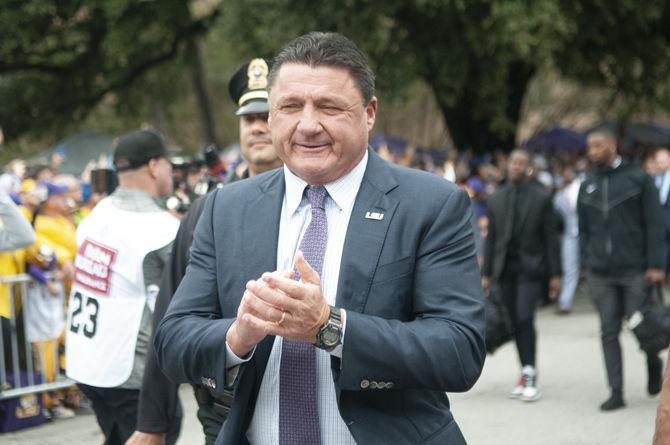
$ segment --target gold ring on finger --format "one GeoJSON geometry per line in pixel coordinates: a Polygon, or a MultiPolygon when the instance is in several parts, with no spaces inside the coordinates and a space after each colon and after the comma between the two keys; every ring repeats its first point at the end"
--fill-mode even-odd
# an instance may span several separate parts
{"type": "Polygon", "coordinates": [[[282,313],[281,319],[276,322],[277,325],[281,325],[284,321],[287,313],[284,310],[282,313]]]}

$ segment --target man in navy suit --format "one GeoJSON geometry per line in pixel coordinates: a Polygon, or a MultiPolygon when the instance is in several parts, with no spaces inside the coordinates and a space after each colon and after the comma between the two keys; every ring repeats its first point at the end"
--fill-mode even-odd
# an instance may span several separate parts
{"type": "Polygon", "coordinates": [[[210,195],[196,229],[187,273],[156,333],[155,346],[159,363],[168,377],[180,382],[200,382],[216,392],[234,389],[236,398],[216,443],[407,443],[462,444],[466,443],[452,416],[446,393],[471,389],[481,371],[485,356],[483,298],[470,218],[470,203],[466,193],[439,177],[389,164],[368,148],[368,134],[375,120],[374,76],[363,53],[349,40],[336,33],[309,33],[290,42],[278,55],[269,76],[270,125],[274,145],[285,167],[228,186],[210,195]]]}
{"type": "Polygon", "coordinates": [[[664,228],[664,242],[662,251],[664,271],[668,272],[670,253],[670,201],[668,197],[670,189],[670,151],[665,146],[657,149],[654,157],[658,171],[655,177],[655,184],[659,191],[659,199],[662,209],[664,228]]]}

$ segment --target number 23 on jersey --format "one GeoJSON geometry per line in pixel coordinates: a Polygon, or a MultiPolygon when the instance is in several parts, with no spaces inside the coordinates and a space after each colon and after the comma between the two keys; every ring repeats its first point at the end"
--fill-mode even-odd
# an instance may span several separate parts
{"type": "Polygon", "coordinates": [[[74,292],[70,301],[70,305],[72,305],[72,309],[69,327],[70,332],[77,334],[81,333],[88,338],[92,338],[96,335],[98,315],[100,306],[96,297],[82,295],[82,292],[74,292]]]}

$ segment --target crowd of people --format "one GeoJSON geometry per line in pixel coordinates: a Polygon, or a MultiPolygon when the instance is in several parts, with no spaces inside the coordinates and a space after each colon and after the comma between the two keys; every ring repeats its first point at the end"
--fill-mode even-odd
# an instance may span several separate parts
{"type": "MultiPolygon", "coordinates": [[[[439,443],[465,443],[449,412],[445,391],[464,391],[475,383],[483,363],[484,322],[483,295],[502,301],[513,326],[521,376],[509,396],[529,403],[540,399],[534,318],[538,306],[552,302],[556,315],[569,316],[582,272],[601,321],[602,344],[611,396],[599,407],[604,411],[625,407],[618,337],[622,322],[644,303],[650,285],[663,283],[670,250],[670,151],[662,146],[637,154],[645,170],[619,156],[616,137],[604,129],[589,134],[588,149],[533,154],[520,149],[477,156],[471,151],[449,150],[443,159],[427,161],[411,149],[399,154],[383,144],[368,150],[368,136],[375,119],[374,77],[357,47],[340,35],[311,33],[289,44],[273,63],[257,57],[240,68],[228,83],[240,120],[240,158],[228,166],[211,146],[197,159],[170,157],[163,138],[151,130],[135,130],[117,139],[111,169],[90,167],[79,177],[59,174],[59,155],[48,164],[13,160],[0,178],[0,215],[5,226],[24,231],[0,242],[0,276],[28,273],[33,280],[19,310],[26,310],[25,336],[33,346],[36,365],[51,381],[60,366],[79,388],[43,394],[45,416],[71,418],[83,399],[90,402],[108,444],[175,443],[182,415],[177,397],[177,384],[192,383],[207,443],[238,443],[241,437],[260,443],[350,443],[386,437],[389,443],[414,443],[431,435],[439,443]],[[398,406],[411,425],[388,422],[398,406]],[[428,170],[428,174],[397,166],[428,170]]],[[[663,366],[657,355],[648,356],[649,394],[660,393],[663,366]]],[[[5,343],[11,336],[8,287],[0,284],[0,312],[5,343]]]]}

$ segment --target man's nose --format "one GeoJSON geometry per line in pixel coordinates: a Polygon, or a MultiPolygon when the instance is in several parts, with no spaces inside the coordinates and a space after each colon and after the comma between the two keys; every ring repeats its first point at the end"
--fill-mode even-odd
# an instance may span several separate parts
{"type": "Polygon", "coordinates": [[[259,118],[257,118],[252,121],[251,126],[252,132],[255,134],[259,134],[266,133],[268,130],[268,125],[266,120],[259,118]]]}
{"type": "Polygon", "coordinates": [[[298,125],[297,129],[301,132],[305,134],[314,134],[320,132],[322,129],[320,122],[320,117],[318,111],[312,106],[305,106],[302,111],[298,125]]]}

